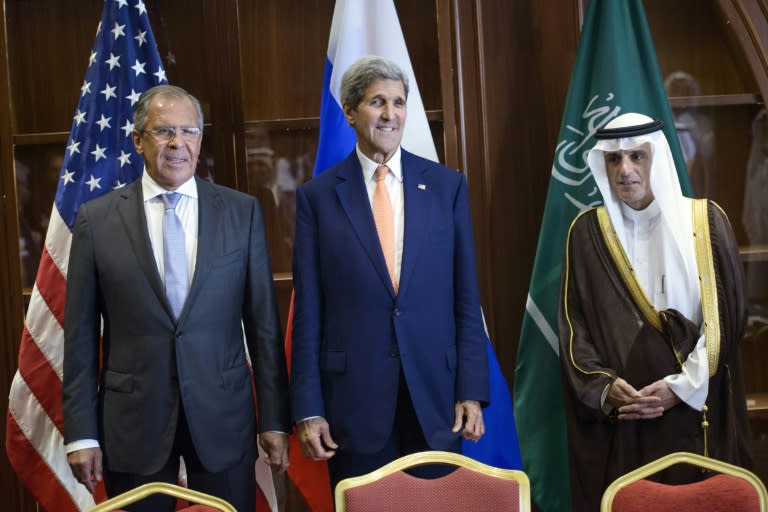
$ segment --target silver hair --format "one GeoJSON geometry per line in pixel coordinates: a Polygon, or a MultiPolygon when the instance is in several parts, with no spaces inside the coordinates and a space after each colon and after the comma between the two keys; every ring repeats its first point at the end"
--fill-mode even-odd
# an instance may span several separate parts
{"type": "Polygon", "coordinates": [[[187,99],[191,102],[197,111],[198,119],[198,128],[203,129],[204,120],[201,105],[198,99],[180,87],[164,84],[155,86],[142,93],[134,108],[134,130],[139,133],[142,133],[146,127],[149,107],[153,99],[158,96],[166,98],[187,99]]]}
{"type": "Polygon", "coordinates": [[[364,97],[366,88],[375,80],[392,80],[401,82],[403,84],[406,100],[409,92],[408,76],[399,65],[392,61],[376,55],[367,55],[357,60],[347,69],[343,75],[340,89],[340,93],[342,106],[348,105],[351,109],[356,109],[364,97]]]}

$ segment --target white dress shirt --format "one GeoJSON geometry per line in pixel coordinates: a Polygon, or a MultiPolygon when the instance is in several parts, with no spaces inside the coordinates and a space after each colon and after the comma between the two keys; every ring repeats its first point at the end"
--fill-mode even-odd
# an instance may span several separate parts
{"type": "MultiPolygon", "coordinates": [[[[142,179],[142,188],[147,226],[154,256],[160,276],[164,280],[163,229],[164,204],[160,196],[169,192],[154,181],[145,170],[142,179]]],[[[192,280],[195,268],[198,240],[198,194],[196,181],[193,177],[174,191],[182,195],[176,207],[176,213],[181,222],[185,237],[185,245],[188,267],[189,286],[192,280]]]]}

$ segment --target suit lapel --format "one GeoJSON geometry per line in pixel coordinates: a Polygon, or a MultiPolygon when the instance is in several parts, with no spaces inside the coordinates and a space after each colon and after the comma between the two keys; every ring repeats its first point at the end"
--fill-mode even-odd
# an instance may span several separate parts
{"type": "Polygon", "coordinates": [[[394,291],[384,258],[375,225],[363,177],[362,169],[355,152],[341,165],[337,174],[339,181],[335,189],[341,205],[359,240],[382,281],[393,297],[394,291]]]}
{"type": "Polygon", "coordinates": [[[220,244],[216,245],[217,235],[220,231],[223,208],[223,201],[212,185],[195,177],[197,182],[198,198],[198,244],[194,274],[186,301],[179,317],[179,324],[184,320],[191,306],[198,296],[206,278],[210,274],[209,270],[213,262],[213,253],[220,244]]]}
{"type": "Polygon", "coordinates": [[[404,199],[404,231],[403,250],[399,286],[399,294],[405,293],[424,244],[430,211],[430,189],[425,171],[428,169],[420,161],[404,150],[402,150],[403,189],[404,199]]]}
{"type": "Polygon", "coordinates": [[[166,297],[161,277],[157,267],[148,231],[141,184],[141,177],[124,188],[121,194],[122,201],[118,204],[118,211],[138,262],[149,282],[152,289],[158,297],[168,313],[172,317],[172,313],[166,297]]]}

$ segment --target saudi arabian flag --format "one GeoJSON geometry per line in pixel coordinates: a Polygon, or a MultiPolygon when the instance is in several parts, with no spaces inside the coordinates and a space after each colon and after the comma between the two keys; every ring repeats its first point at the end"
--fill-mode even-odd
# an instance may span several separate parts
{"type": "Polygon", "coordinates": [[[562,260],[567,232],[572,221],[582,210],[602,204],[602,199],[589,170],[585,156],[595,143],[594,132],[621,113],[636,112],[663,119],[664,130],[673,153],[683,192],[690,196],[690,185],[641,0],[590,0],[578,48],[555,154],[520,340],[514,386],[514,404],[517,429],[524,468],[531,480],[533,499],[543,512],[570,511],[570,494],[566,424],[561,385],[557,328],[557,316],[562,260]]]}

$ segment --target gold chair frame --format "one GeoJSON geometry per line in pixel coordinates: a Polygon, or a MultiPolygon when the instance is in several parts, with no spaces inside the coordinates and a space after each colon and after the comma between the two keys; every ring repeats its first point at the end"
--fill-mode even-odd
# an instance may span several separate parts
{"type": "Polygon", "coordinates": [[[185,499],[192,504],[199,504],[208,506],[223,512],[237,512],[235,508],[228,502],[220,498],[212,496],[208,494],[165,482],[153,482],[142,485],[105,501],[92,508],[90,512],[109,512],[133,503],[156,493],[164,494],[177,498],[185,499]]]}
{"type": "Polygon", "coordinates": [[[530,482],[524,471],[497,468],[477,461],[463,455],[456,453],[441,451],[425,451],[404,456],[393,461],[370,473],[356,477],[347,478],[339,482],[334,490],[336,508],[336,512],[346,512],[346,504],[344,500],[344,492],[348,489],[372,483],[396,472],[428,464],[443,464],[466,468],[470,470],[500,479],[516,481],[519,486],[519,512],[530,512],[531,508],[530,499],[530,482]]]}
{"type": "Polygon", "coordinates": [[[734,476],[744,479],[754,487],[759,497],[760,507],[760,512],[768,512],[768,496],[765,485],[755,474],[748,470],[735,465],[689,452],[675,452],[653,461],[614,480],[604,492],[601,501],[601,512],[611,512],[614,499],[620,490],[630,484],[667,468],[675,464],[684,463],[696,466],[720,473],[734,476]]]}

